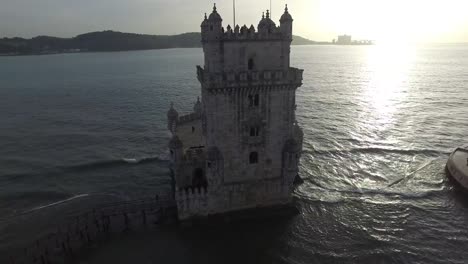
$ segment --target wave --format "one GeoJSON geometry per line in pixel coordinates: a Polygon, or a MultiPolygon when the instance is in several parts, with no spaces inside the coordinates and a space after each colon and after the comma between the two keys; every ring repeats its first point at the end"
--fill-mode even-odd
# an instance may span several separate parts
{"type": "MultiPolygon", "coordinates": [[[[444,191],[444,187],[442,185],[440,188],[432,189],[423,189],[416,191],[412,190],[396,189],[388,187],[378,188],[374,189],[362,188],[346,189],[328,188],[320,185],[313,182],[309,182],[318,188],[313,188],[312,192],[322,192],[328,194],[328,195],[332,193],[349,194],[337,200],[336,201],[336,197],[333,197],[332,201],[317,199],[323,202],[342,202],[351,197],[356,196],[361,197],[362,195],[379,196],[377,195],[390,196],[396,196],[402,199],[412,199],[425,198],[434,195],[438,194],[444,191]]],[[[302,198],[307,198],[311,199],[310,194],[307,194],[308,191],[302,191],[295,193],[302,198]]]]}
{"type": "Polygon", "coordinates": [[[375,154],[392,153],[396,154],[407,155],[417,155],[419,154],[431,156],[449,155],[451,152],[446,152],[433,149],[406,149],[392,148],[370,147],[366,147],[364,148],[357,148],[345,149],[341,150],[339,149],[333,149],[329,150],[321,149],[305,150],[304,153],[309,154],[338,154],[342,153],[375,154]]]}
{"type": "Polygon", "coordinates": [[[430,189],[415,191],[409,191],[399,190],[380,188],[382,189],[361,189],[345,191],[343,192],[353,193],[363,195],[377,195],[394,196],[398,196],[402,198],[409,198],[407,199],[416,198],[424,198],[429,196],[435,194],[439,193],[444,190],[442,186],[441,188],[437,189],[430,189]]]}
{"type": "Polygon", "coordinates": [[[161,158],[154,156],[156,157],[133,158],[126,158],[111,160],[105,160],[75,165],[60,167],[64,171],[75,171],[92,170],[101,168],[105,168],[119,166],[130,165],[141,164],[160,161],[163,162],[167,162],[164,160],[159,159],[161,158]]]}
{"type": "Polygon", "coordinates": [[[62,204],[70,201],[84,197],[89,196],[89,194],[78,194],[80,195],[76,195],[69,198],[58,201],[48,204],[35,207],[29,210],[23,212],[23,214],[26,213],[28,213],[54,206],[62,204]]]}
{"type": "MultiPolygon", "coordinates": [[[[114,198],[110,201],[116,202],[125,201],[130,200],[130,197],[125,196],[121,194],[105,193],[94,193],[90,194],[86,193],[74,195],[70,194],[57,192],[53,191],[33,191],[31,192],[27,192],[14,196],[10,196],[4,201],[10,200],[14,201],[18,201],[18,197],[26,198],[32,201],[38,202],[39,199],[44,200],[43,204],[27,209],[14,210],[11,214],[8,214],[0,216],[0,221],[4,221],[9,219],[13,219],[20,216],[30,214],[70,202],[79,199],[87,197],[95,196],[99,196],[104,197],[106,196],[114,198]]],[[[102,199],[95,198],[93,200],[99,201],[102,199]]]]}
{"type": "Polygon", "coordinates": [[[430,160],[412,172],[399,179],[396,180],[388,185],[387,187],[391,187],[400,183],[403,181],[410,179],[412,176],[416,175],[416,173],[429,166],[434,160],[430,160]]]}
{"type": "Polygon", "coordinates": [[[47,176],[59,174],[67,172],[78,172],[89,171],[106,168],[144,164],[154,162],[159,162],[164,163],[169,162],[158,156],[152,156],[154,157],[132,158],[126,158],[110,160],[103,160],[85,163],[74,165],[64,166],[60,166],[50,169],[46,170],[36,173],[20,173],[0,175],[0,179],[13,180],[20,178],[35,176],[40,176],[45,175],[47,176]]]}

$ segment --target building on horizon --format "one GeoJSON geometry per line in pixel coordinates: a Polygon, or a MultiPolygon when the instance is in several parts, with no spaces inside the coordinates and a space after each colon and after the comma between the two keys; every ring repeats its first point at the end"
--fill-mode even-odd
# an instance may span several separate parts
{"type": "Polygon", "coordinates": [[[344,45],[348,45],[352,44],[352,36],[350,35],[346,35],[346,34],[344,35],[339,35],[335,44],[344,45]]]}
{"type": "Polygon", "coordinates": [[[223,28],[222,19],[215,6],[211,14],[205,17],[201,25],[201,29],[204,58],[204,67],[197,66],[197,77],[201,84],[201,97],[196,101],[192,113],[180,116],[172,103],[168,114],[168,128],[173,134],[169,144],[172,176],[174,181],[173,187],[180,220],[200,216],[205,216],[246,209],[290,204],[293,190],[293,183],[298,174],[298,165],[302,150],[303,132],[296,120],[296,89],[302,85],[303,70],[290,67],[290,51],[293,20],[288,11],[287,6],[278,26],[271,19],[268,11],[262,17],[257,28],[237,25],[223,28]]]}
{"type": "Polygon", "coordinates": [[[374,41],[370,40],[353,40],[351,35],[346,35],[339,35],[337,39],[333,39],[332,42],[332,44],[339,45],[373,45],[374,43],[374,41]]]}

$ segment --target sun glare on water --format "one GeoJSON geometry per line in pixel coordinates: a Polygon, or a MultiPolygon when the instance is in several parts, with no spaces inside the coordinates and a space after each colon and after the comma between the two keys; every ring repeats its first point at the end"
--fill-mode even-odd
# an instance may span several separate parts
{"type": "Polygon", "coordinates": [[[419,44],[429,42],[451,42],[468,30],[468,17],[465,13],[468,8],[468,0],[331,0],[319,1],[319,12],[320,20],[324,23],[320,26],[338,34],[351,34],[354,40],[365,39],[372,40],[377,44],[366,49],[368,55],[366,75],[369,76],[369,81],[365,83],[363,88],[366,105],[372,113],[372,120],[379,123],[383,129],[391,123],[408,93],[409,85],[408,75],[414,63],[415,53],[419,44]]]}
{"type": "Polygon", "coordinates": [[[374,112],[382,123],[388,123],[397,109],[400,101],[404,100],[408,86],[408,73],[413,64],[415,53],[415,47],[411,45],[398,45],[382,44],[371,47],[368,52],[368,62],[369,76],[370,80],[365,90],[374,112]]]}

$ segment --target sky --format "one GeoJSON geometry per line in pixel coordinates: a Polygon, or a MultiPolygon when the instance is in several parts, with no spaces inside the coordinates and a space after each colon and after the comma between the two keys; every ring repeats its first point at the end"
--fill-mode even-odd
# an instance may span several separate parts
{"type": "MultiPolygon", "coordinates": [[[[11,37],[16,36],[28,38],[39,35],[46,35],[62,37],[70,37],[87,32],[107,30],[148,34],[175,34],[198,31],[205,12],[210,13],[214,2],[216,2],[225,26],[233,22],[232,0],[68,0],[0,0],[0,37],[11,37]]],[[[340,34],[351,34],[354,39],[369,39],[381,42],[468,42],[468,0],[272,0],[272,18],[277,22],[283,12],[286,2],[294,21],[294,34],[314,40],[330,41],[340,34]]],[[[257,25],[263,11],[270,8],[270,0],[236,0],[237,24],[257,25]]]]}

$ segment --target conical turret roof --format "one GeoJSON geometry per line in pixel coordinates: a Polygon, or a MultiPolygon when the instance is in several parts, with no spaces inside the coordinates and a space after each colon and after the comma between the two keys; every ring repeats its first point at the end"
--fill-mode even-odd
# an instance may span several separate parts
{"type": "Polygon", "coordinates": [[[217,11],[216,4],[214,4],[213,10],[211,14],[209,16],[208,21],[214,22],[218,22],[222,21],[222,19],[218,12],[217,11]]]}
{"type": "Polygon", "coordinates": [[[259,31],[262,29],[267,29],[276,27],[276,25],[273,20],[270,19],[269,10],[267,10],[266,17],[263,15],[262,14],[262,18],[258,25],[259,31]]]}
{"type": "Polygon", "coordinates": [[[293,21],[292,16],[289,14],[287,5],[286,5],[284,14],[281,16],[280,21],[281,23],[286,22],[293,21]]]}

